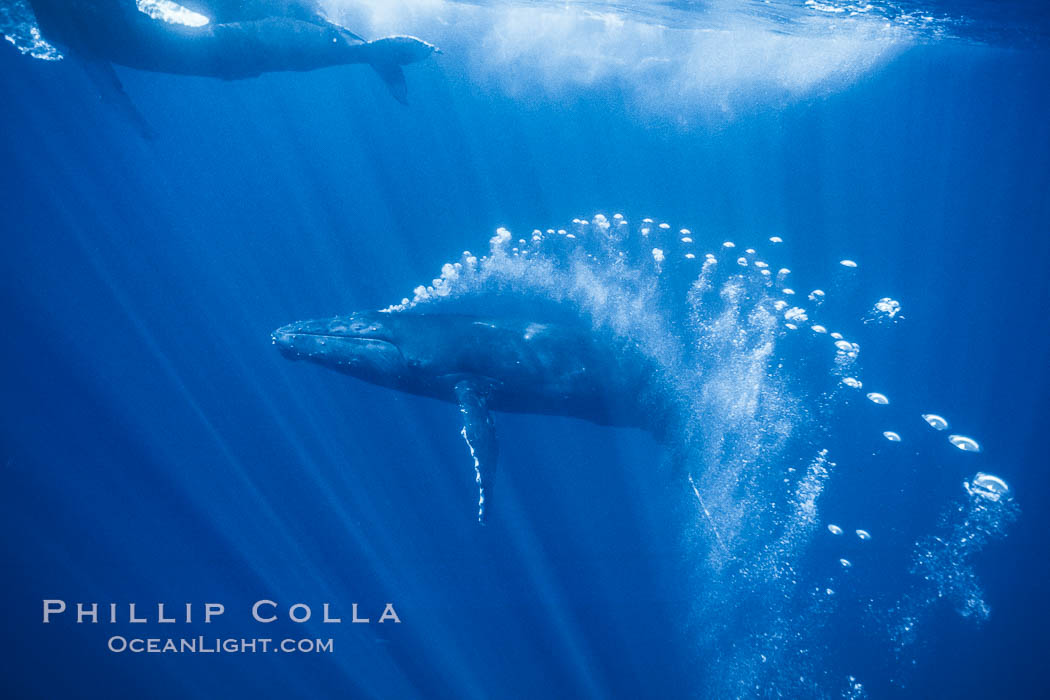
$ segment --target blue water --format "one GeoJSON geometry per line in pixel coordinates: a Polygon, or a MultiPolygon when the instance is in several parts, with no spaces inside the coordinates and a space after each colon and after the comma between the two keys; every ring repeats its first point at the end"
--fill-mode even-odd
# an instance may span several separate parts
{"type": "MultiPolygon", "coordinates": [[[[116,69],[135,105],[160,135],[146,141],[70,60],[40,62],[9,47],[0,52],[4,338],[0,358],[4,634],[0,665],[4,697],[901,697],[1041,697],[1050,642],[1047,448],[1050,270],[1050,62],[1038,8],[943,3],[932,9],[887,5],[873,24],[787,2],[766,12],[686,3],[588,7],[414,3],[402,9],[343,8],[373,36],[407,31],[441,44],[444,54],[407,69],[410,105],[402,108],[366,68],[350,67],[229,82],[116,69]],[[723,271],[735,264],[721,242],[758,247],[797,278],[799,306],[816,286],[834,298],[833,327],[861,346],[859,393],[835,388],[834,349],[779,326],[770,376],[784,382],[791,439],[783,452],[753,452],[742,483],[706,517],[661,444],[643,432],[545,416],[497,415],[502,454],[489,524],[477,525],[474,476],[455,406],[392,392],[280,357],[269,341],[272,329],[291,321],[394,305],[467,250],[482,256],[500,225],[517,237],[618,211],[636,232],[644,216],[691,229],[698,254],[718,253],[723,271]],[[112,635],[333,638],[333,654],[116,654],[106,649],[112,635]],[[790,542],[776,581],[737,573],[763,559],[798,482],[825,448],[834,466],[817,491],[815,522],[790,542]],[[972,557],[928,568],[977,597],[935,599],[912,564],[928,537],[989,536],[972,557]],[[960,530],[938,518],[983,502],[962,488],[979,470],[1005,479],[1020,518],[973,516],[960,530]],[[43,599],[122,604],[121,623],[76,624],[72,611],[42,625],[43,599]],[[127,623],[126,602],[148,611],[194,603],[193,624],[127,623]],[[862,323],[880,297],[900,300],[902,321],[862,323]],[[249,608],[259,599],[278,601],[281,622],[254,623],[249,608]],[[969,455],[948,444],[947,432],[975,437],[983,452],[969,455]],[[296,625],[284,617],[292,603],[310,604],[315,619],[296,625]],[[921,420],[923,412],[947,416],[952,430],[937,434],[921,420]],[[227,613],[207,626],[201,620],[204,602],[224,603],[227,613]],[[757,501],[782,479],[791,481],[775,506],[757,501]],[[386,603],[394,603],[401,623],[375,624],[386,603]],[[974,601],[989,606],[986,621],[958,611],[974,601]],[[887,407],[863,399],[869,389],[891,397],[887,407]],[[372,624],[349,624],[354,601],[372,624]],[[319,622],[324,602],[344,624],[319,622]],[[914,637],[902,643],[900,630],[914,617],[914,637]],[[885,429],[903,434],[898,446],[880,436],[885,429]],[[724,533],[732,507],[744,515],[724,533]]],[[[762,413],[748,425],[761,434],[779,429],[762,413]]],[[[698,480],[717,481],[720,465],[706,460],[698,480]]]]}

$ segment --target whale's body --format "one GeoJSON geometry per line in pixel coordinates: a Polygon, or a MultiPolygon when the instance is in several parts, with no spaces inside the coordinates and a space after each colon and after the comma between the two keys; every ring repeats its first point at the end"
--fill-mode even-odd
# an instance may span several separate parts
{"type": "Polygon", "coordinates": [[[412,37],[394,37],[368,42],[339,26],[320,20],[314,22],[294,17],[272,16],[222,23],[209,21],[201,26],[189,26],[152,17],[135,9],[132,2],[114,8],[112,2],[86,3],[81,0],[31,0],[44,37],[79,55],[145,71],[234,79],[255,77],[267,72],[304,71],[346,64],[370,64],[380,69],[423,59],[433,52],[432,46],[412,37]]]}
{"type": "Polygon", "coordinates": [[[459,315],[373,312],[291,324],[274,331],[273,340],[287,357],[310,361],[374,384],[458,404],[465,420],[463,434],[474,455],[480,491],[479,520],[484,516],[485,492],[499,456],[490,411],[499,411],[569,416],[604,425],[627,426],[656,430],[666,416],[652,400],[653,365],[630,344],[581,325],[459,315]]]}
{"type": "Polygon", "coordinates": [[[77,59],[85,67],[104,96],[122,105],[125,111],[134,112],[113,69],[112,64],[153,72],[211,77],[229,80],[252,78],[269,72],[304,71],[351,64],[366,64],[373,67],[399,102],[407,102],[407,88],[401,66],[428,58],[437,48],[415,37],[397,36],[368,41],[320,17],[311,17],[301,4],[277,4],[274,9],[293,8],[292,16],[266,16],[263,10],[271,3],[224,4],[222,18],[244,18],[237,21],[216,22],[201,14],[181,22],[155,17],[137,9],[135,0],[29,0],[43,37],[77,59]]]}

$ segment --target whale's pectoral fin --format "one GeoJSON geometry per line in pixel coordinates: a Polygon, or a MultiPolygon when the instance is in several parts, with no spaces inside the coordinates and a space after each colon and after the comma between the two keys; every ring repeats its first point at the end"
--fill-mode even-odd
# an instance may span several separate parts
{"type": "Polygon", "coordinates": [[[498,464],[498,444],[496,438],[493,419],[487,408],[487,398],[480,384],[472,380],[462,380],[456,384],[454,389],[464,423],[462,434],[468,445],[475,463],[476,479],[479,491],[478,512],[478,521],[484,523],[487,501],[491,496],[492,481],[498,464]]]}
{"type": "Polygon", "coordinates": [[[387,86],[391,94],[401,105],[408,105],[406,80],[403,70],[400,65],[389,63],[387,64],[373,64],[373,67],[379,76],[387,86]]]}
{"type": "Polygon", "coordinates": [[[407,104],[407,88],[402,66],[423,60],[439,50],[434,46],[415,37],[407,36],[390,36],[368,42],[360,47],[364,61],[372,65],[389,89],[396,100],[403,104],[407,104]]]}
{"type": "Polygon", "coordinates": [[[113,67],[109,62],[92,59],[82,59],[80,62],[84,70],[95,85],[102,100],[114,106],[138,130],[142,137],[151,140],[157,137],[157,133],[135,106],[126,92],[113,67]]]}

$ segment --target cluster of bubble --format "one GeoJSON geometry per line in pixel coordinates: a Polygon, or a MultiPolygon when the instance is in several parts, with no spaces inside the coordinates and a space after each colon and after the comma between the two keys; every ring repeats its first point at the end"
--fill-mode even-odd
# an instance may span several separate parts
{"type": "Polygon", "coordinates": [[[899,601],[892,612],[894,621],[890,629],[890,638],[898,655],[904,655],[916,642],[918,629],[930,616],[933,609],[942,601],[952,605],[961,616],[983,622],[992,613],[977,578],[974,561],[977,555],[990,541],[1005,537],[1009,525],[1017,519],[1020,511],[1006,482],[994,475],[979,472],[962,484],[964,495],[940,515],[937,533],[915,541],[911,572],[917,576],[917,582],[899,601]]]}
{"type": "Polygon", "coordinates": [[[863,320],[864,324],[875,323],[894,323],[898,322],[904,318],[900,313],[901,307],[900,302],[888,297],[884,297],[876,301],[873,307],[868,313],[863,320]]]}
{"type": "MultiPolygon", "coordinates": [[[[837,367],[846,368],[859,356],[860,346],[844,337],[842,333],[810,321],[810,312],[798,301],[801,297],[789,284],[791,270],[783,267],[774,270],[770,263],[761,257],[755,247],[741,247],[731,240],[724,240],[715,252],[699,253],[695,246],[696,237],[689,228],[681,228],[674,232],[670,224],[646,218],[634,229],[620,213],[610,217],[598,214],[590,218],[576,218],[569,229],[534,229],[529,236],[516,239],[508,229],[500,227],[490,242],[489,254],[480,258],[465,250],[460,260],[444,264],[440,275],[428,285],[422,285],[391,310],[399,310],[453,294],[465,278],[483,279],[496,267],[504,275],[508,260],[559,262],[582,253],[592,262],[614,263],[665,278],[695,280],[697,275],[712,276],[713,271],[721,262],[736,266],[738,274],[752,273],[746,279],[751,287],[765,288],[767,299],[787,330],[796,332],[807,325],[812,332],[828,336],[835,349],[837,367]]],[[[825,301],[826,292],[818,287],[805,296],[815,310],[825,301]]],[[[770,236],[767,241],[774,246],[784,243],[780,236],[770,236]]],[[[857,262],[842,259],[842,267],[857,268],[857,262]]]]}
{"type": "MultiPolygon", "coordinates": [[[[791,270],[780,266],[777,270],[752,247],[743,248],[731,240],[724,240],[715,252],[698,253],[695,234],[687,227],[674,231],[670,224],[645,218],[634,228],[621,213],[608,217],[599,213],[590,218],[574,218],[570,228],[535,229],[526,237],[515,238],[507,228],[499,228],[490,240],[489,254],[479,257],[466,250],[458,261],[443,264],[440,276],[413,290],[413,296],[388,310],[403,310],[460,294],[481,294],[488,283],[502,291],[534,291],[541,288],[547,297],[574,302],[601,322],[625,333],[638,333],[639,319],[657,317],[651,312],[666,307],[661,288],[667,279],[691,281],[696,292],[712,289],[714,272],[724,259],[738,272],[727,271],[722,280],[735,276],[748,282],[746,288],[726,283],[720,291],[727,304],[747,291],[762,290],[760,304],[767,304],[785,331],[798,331],[807,325],[811,333],[828,337],[835,351],[834,365],[844,387],[863,390],[863,380],[847,372],[860,353],[860,345],[810,319],[828,299],[825,290],[816,287],[806,295],[808,308],[795,302],[801,297],[789,285],[791,270]],[[603,279],[615,278],[618,289],[603,283],[603,279]]],[[[900,303],[885,296],[876,303],[872,312],[889,319],[899,319],[900,303]]],[[[947,441],[962,452],[980,453],[980,444],[969,435],[950,434],[947,441]]],[[[949,422],[938,414],[921,414],[924,421],[936,431],[947,430],[949,422]]],[[[870,390],[864,396],[875,405],[890,405],[887,394],[870,390]]],[[[901,432],[886,429],[881,435],[892,444],[904,441],[901,432]]],[[[860,268],[855,260],[842,259],[838,264],[848,272],[860,268]]],[[[775,247],[785,242],[781,236],[770,236],[767,241],[775,247]]],[[[663,348],[662,360],[674,355],[663,348]]],[[[653,337],[654,333],[642,332],[641,336],[653,337]]],[[[648,327],[644,331],[667,330],[648,327]]]]}
{"type": "MultiPolygon", "coordinates": [[[[975,453],[981,452],[981,445],[974,439],[965,435],[955,434],[949,434],[947,439],[951,445],[964,452],[975,453]]],[[[949,428],[948,420],[937,414],[922,414],[922,418],[929,426],[938,431],[943,431],[949,428]]]]}
{"type": "MultiPolygon", "coordinates": [[[[392,312],[406,311],[430,304],[476,300],[491,306],[509,298],[541,297],[543,301],[573,308],[595,326],[635,340],[662,366],[674,365],[679,348],[675,347],[674,335],[668,331],[665,309],[671,308],[665,299],[670,293],[663,281],[676,261],[663,254],[661,247],[670,251],[667,225],[655,225],[648,219],[632,231],[622,214],[608,218],[600,214],[588,219],[575,219],[570,228],[534,230],[526,237],[515,237],[508,228],[499,228],[489,242],[488,254],[477,255],[465,250],[458,260],[444,264],[439,275],[428,284],[415,287],[412,296],[387,309],[392,312]]],[[[684,229],[679,237],[689,239],[684,229]]]]}
{"type": "MultiPolygon", "coordinates": [[[[947,438],[950,444],[963,452],[974,453],[981,452],[980,442],[971,437],[959,434],[950,434],[947,438]]],[[[930,413],[921,415],[922,419],[935,430],[940,431],[948,430],[949,425],[948,421],[940,415],[930,413]]],[[[891,402],[886,395],[878,392],[868,392],[865,397],[871,402],[878,405],[887,405],[891,402]]],[[[841,384],[853,389],[860,389],[864,386],[862,381],[852,376],[842,377],[841,384]]],[[[903,441],[900,433],[886,429],[882,434],[887,441],[897,443],[903,441]]]]}
{"type": "MultiPolygon", "coordinates": [[[[769,477],[770,467],[807,418],[798,401],[778,383],[773,347],[781,336],[827,338],[834,352],[832,371],[846,389],[861,391],[865,386],[854,370],[860,344],[818,322],[829,294],[818,287],[803,296],[791,287],[791,270],[773,265],[755,249],[724,240],[708,253],[699,251],[693,231],[646,218],[633,227],[622,214],[575,219],[568,228],[536,229],[522,238],[501,227],[490,240],[488,254],[477,256],[466,250],[458,260],[443,265],[440,275],[388,310],[398,312],[465,298],[491,300],[516,293],[568,304],[596,325],[630,337],[664,369],[675,385],[666,393],[687,402],[689,417],[680,427],[681,450],[697,502],[697,530],[683,535],[688,546],[707,553],[706,579],[697,590],[748,591],[771,602],[763,621],[756,621],[750,648],[766,658],[790,657],[789,640],[800,641],[812,619],[805,611],[831,598],[834,589],[822,584],[807,604],[795,595],[802,552],[819,526],[818,502],[833,466],[824,450],[805,469],[769,477]]],[[[1001,478],[982,472],[966,483],[971,525],[983,512],[986,532],[999,532],[1008,520],[1009,488],[1001,478]]],[[[961,540],[943,551],[930,547],[921,569],[944,588],[950,586],[952,567],[962,567],[981,541],[970,533],[955,530],[943,540],[961,540]]],[[[725,594],[701,596],[696,619],[730,619],[725,606],[732,603],[725,594]]],[[[711,649],[723,648],[738,632],[729,626],[711,625],[705,633],[711,649]]],[[[900,303],[883,297],[873,311],[890,320],[899,320],[900,303]]],[[[974,438],[951,433],[949,443],[967,453],[981,452],[974,438]]],[[[932,430],[948,430],[948,421],[938,414],[921,415],[932,430]]],[[[867,390],[865,397],[878,407],[891,404],[887,394],[867,390]]],[[[852,533],[863,543],[872,540],[871,529],[855,528],[852,533]]],[[[901,443],[901,433],[888,430],[881,433],[888,442],[901,443]]],[[[860,266],[846,258],[839,265],[849,275],[860,266]]],[[[846,532],[838,524],[826,524],[828,533],[840,537],[846,532]]],[[[742,656],[722,661],[747,667],[750,662],[742,656]]],[[[983,608],[975,602],[966,609],[981,617],[983,608]]],[[[897,619],[915,619],[916,605],[897,619]]],[[[774,248],[785,242],[777,235],[767,239],[774,248]]],[[[854,567],[844,556],[838,561],[843,570],[854,567]]],[[[979,600],[971,588],[961,598],[979,600]]]]}
{"type": "MultiPolygon", "coordinates": [[[[839,536],[844,534],[844,529],[836,524],[828,524],[827,527],[828,531],[833,535],[839,536]]],[[[870,540],[872,537],[869,531],[862,529],[856,529],[855,533],[858,539],[865,541],[870,540]]]]}
{"type": "MultiPolygon", "coordinates": [[[[789,668],[797,650],[780,633],[789,618],[795,634],[807,634],[813,617],[794,609],[798,562],[820,522],[817,505],[832,465],[823,452],[802,470],[788,469],[787,478],[770,468],[770,460],[807,431],[798,430],[803,412],[779,379],[773,351],[779,337],[806,322],[806,313],[788,284],[790,270],[772,266],[754,249],[723,240],[712,252],[701,252],[693,231],[645,218],[632,226],[623,215],[577,218],[566,229],[537,229],[522,238],[501,227],[490,240],[486,255],[465,254],[444,266],[440,275],[389,311],[423,310],[430,304],[457,304],[464,298],[489,303],[516,291],[567,304],[596,326],[629,337],[663,369],[672,388],[662,393],[681,404],[685,418],[675,433],[697,503],[695,527],[683,533],[684,545],[710,564],[696,572],[708,580],[695,589],[712,592],[698,596],[696,619],[732,619],[736,598],[718,592],[748,590],[774,601],[765,620],[755,622],[754,641],[769,658],[784,657],[781,669],[789,668]]],[[[708,628],[710,648],[728,648],[715,638],[720,633],[736,639],[740,630],[708,628]]],[[[819,303],[825,293],[816,289],[810,296],[819,303]]],[[[779,246],[783,240],[773,235],[768,243],[779,246]]],[[[749,668],[750,660],[740,657],[741,669],[749,668]]]]}

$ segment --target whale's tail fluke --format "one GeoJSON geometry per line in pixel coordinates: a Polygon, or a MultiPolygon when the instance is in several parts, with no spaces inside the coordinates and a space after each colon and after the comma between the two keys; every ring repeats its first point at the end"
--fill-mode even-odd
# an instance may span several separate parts
{"type": "Polygon", "coordinates": [[[424,60],[432,54],[441,52],[435,46],[415,37],[407,36],[391,36],[369,42],[365,45],[368,52],[368,62],[374,69],[387,86],[394,98],[402,104],[407,104],[407,87],[402,66],[424,60]]]}

